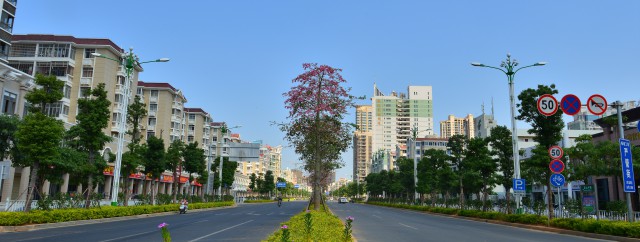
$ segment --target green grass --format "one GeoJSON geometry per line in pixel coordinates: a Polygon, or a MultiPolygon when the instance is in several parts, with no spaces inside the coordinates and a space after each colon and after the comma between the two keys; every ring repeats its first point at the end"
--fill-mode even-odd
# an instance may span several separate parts
{"type": "Polygon", "coordinates": [[[313,210],[309,211],[312,217],[312,230],[311,234],[308,238],[305,232],[306,225],[304,217],[307,212],[302,212],[295,215],[288,221],[281,223],[277,230],[264,241],[272,242],[281,241],[282,233],[281,225],[287,225],[290,232],[290,241],[343,241],[344,225],[340,219],[329,211],[323,211],[322,209],[317,211],[313,210]]]}
{"type": "MultiPolygon", "coordinates": [[[[146,214],[175,211],[179,211],[179,205],[175,204],[167,205],[149,205],[122,207],[115,207],[107,206],[98,208],[82,209],[61,209],[45,211],[41,210],[33,210],[27,213],[23,212],[0,212],[0,226],[16,226],[32,224],[36,224],[53,223],[70,221],[94,219],[128,216],[146,214]]],[[[234,205],[233,201],[226,201],[224,202],[198,203],[189,204],[189,210],[198,209],[229,206],[234,205]]]]}

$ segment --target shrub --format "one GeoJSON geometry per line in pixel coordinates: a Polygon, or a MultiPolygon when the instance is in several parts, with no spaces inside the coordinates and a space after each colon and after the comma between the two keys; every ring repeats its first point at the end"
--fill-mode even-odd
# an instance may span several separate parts
{"type": "MultiPolygon", "coordinates": [[[[344,231],[344,226],[339,218],[329,212],[326,212],[322,209],[317,211],[313,210],[308,212],[309,213],[312,218],[314,227],[310,237],[315,241],[343,241],[344,231]]],[[[307,212],[302,212],[295,215],[288,221],[281,223],[281,226],[287,225],[289,234],[290,241],[305,241],[306,235],[305,230],[306,226],[305,221],[305,215],[307,212]]],[[[264,241],[272,242],[281,241],[283,230],[278,227],[278,229],[264,241]]]]}
{"type": "MultiPolygon", "coordinates": [[[[155,213],[173,211],[178,211],[179,207],[173,204],[167,205],[157,205],[155,206],[149,205],[122,207],[112,207],[108,206],[104,207],[85,209],[62,209],[46,211],[44,210],[35,210],[27,213],[23,212],[0,212],[0,226],[16,226],[30,224],[36,224],[62,222],[68,221],[94,219],[116,217],[155,213]]],[[[190,209],[197,209],[228,206],[233,205],[233,202],[215,202],[213,203],[195,203],[189,205],[190,209]]]]}

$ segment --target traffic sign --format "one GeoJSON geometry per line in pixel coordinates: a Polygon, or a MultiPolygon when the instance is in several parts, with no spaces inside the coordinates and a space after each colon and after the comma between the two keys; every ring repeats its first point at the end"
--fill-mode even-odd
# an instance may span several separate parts
{"type": "Polygon", "coordinates": [[[525,193],[526,187],[526,183],[525,179],[515,179],[514,177],[513,182],[513,187],[514,193],[525,193]]]}
{"type": "Polygon", "coordinates": [[[557,146],[553,146],[548,149],[549,156],[553,159],[560,159],[563,155],[563,151],[561,147],[557,146]]]}
{"type": "Polygon", "coordinates": [[[564,113],[572,116],[576,114],[580,111],[581,107],[581,103],[580,99],[576,96],[572,94],[569,94],[564,96],[561,100],[561,104],[560,106],[564,113]]]}
{"type": "Polygon", "coordinates": [[[544,94],[538,99],[537,104],[538,111],[542,114],[546,116],[550,116],[556,113],[558,109],[558,101],[552,95],[548,94],[544,94]]]}
{"type": "Polygon", "coordinates": [[[587,101],[587,107],[590,112],[594,115],[601,115],[605,113],[608,107],[607,101],[606,100],[603,96],[598,94],[593,94],[595,95],[590,96],[587,101]]]}
{"type": "Polygon", "coordinates": [[[552,174],[550,178],[550,181],[552,185],[556,187],[560,187],[564,185],[565,181],[565,177],[561,174],[552,174]]]}
{"type": "Polygon", "coordinates": [[[628,193],[632,193],[636,192],[632,160],[631,145],[629,140],[625,139],[619,139],[621,157],[623,182],[624,192],[628,193]]]}
{"type": "Polygon", "coordinates": [[[278,188],[282,188],[286,187],[286,182],[277,182],[276,187],[278,188]]]}
{"type": "Polygon", "coordinates": [[[549,165],[550,170],[555,173],[560,173],[565,169],[565,165],[564,164],[561,160],[555,159],[551,161],[549,165]]]}
{"type": "Polygon", "coordinates": [[[299,187],[300,189],[300,185],[298,184],[297,184],[293,186],[295,187],[294,188],[298,189],[299,187]]]}

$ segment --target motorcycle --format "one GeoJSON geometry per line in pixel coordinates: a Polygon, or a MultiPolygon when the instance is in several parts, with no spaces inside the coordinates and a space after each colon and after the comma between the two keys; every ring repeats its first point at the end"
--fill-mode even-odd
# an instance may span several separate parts
{"type": "Polygon", "coordinates": [[[181,204],[179,208],[179,214],[186,214],[187,208],[188,207],[184,204],[181,204]]]}
{"type": "Polygon", "coordinates": [[[281,207],[282,203],[282,200],[278,200],[278,207],[281,207]]]}

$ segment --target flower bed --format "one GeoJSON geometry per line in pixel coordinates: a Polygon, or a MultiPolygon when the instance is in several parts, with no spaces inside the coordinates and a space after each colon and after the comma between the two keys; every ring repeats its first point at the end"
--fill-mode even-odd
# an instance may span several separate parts
{"type": "Polygon", "coordinates": [[[320,211],[314,211],[302,212],[293,216],[290,220],[282,223],[278,230],[271,235],[264,241],[273,242],[283,240],[283,235],[287,237],[287,241],[345,241],[345,226],[339,218],[328,211],[318,210],[320,211]]]}
{"type": "MultiPolygon", "coordinates": [[[[146,214],[175,211],[179,211],[179,206],[174,203],[169,205],[150,205],[119,207],[105,207],[85,209],[62,209],[45,211],[41,210],[34,210],[28,213],[22,212],[0,212],[0,226],[15,226],[33,224],[53,223],[80,220],[97,219],[104,218],[128,216],[146,214]]],[[[224,202],[200,203],[194,203],[189,205],[189,209],[198,209],[218,207],[231,206],[234,204],[231,200],[224,202]]]]}
{"type": "Polygon", "coordinates": [[[565,218],[559,218],[553,219],[549,222],[547,217],[531,214],[507,214],[496,212],[486,212],[474,210],[461,210],[457,209],[401,204],[393,204],[378,202],[368,202],[368,204],[391,207],[446,214],[502,221],[514,223],[541,225],[554,227],[571,230],[584,232],[636,238],[640,238],[640,222],[632,223],[621,221],[614,221],[587,219],[565,218]]]}

